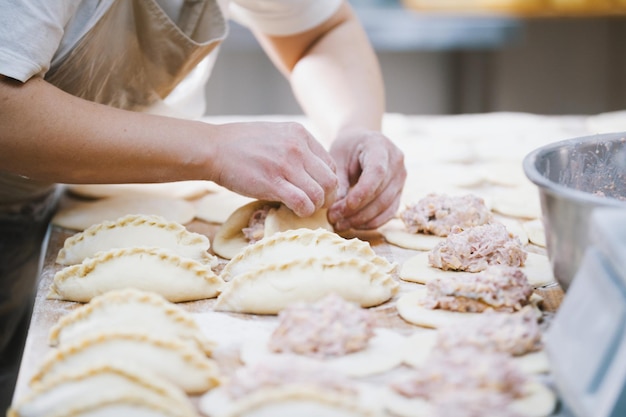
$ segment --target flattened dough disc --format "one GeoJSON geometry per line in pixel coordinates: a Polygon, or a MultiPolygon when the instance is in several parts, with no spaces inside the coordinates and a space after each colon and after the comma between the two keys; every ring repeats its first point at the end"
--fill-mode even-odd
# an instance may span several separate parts
{"type": "MultiPolygon", "coordinates": [[[[463,272],[444,270],[430,266],[428,259],[428,252],[422,252],[408,259],[401,267],[399,273],[399,277],[406,281],[425,284],[438,278],[447,278],[463,272]]],[[[530,284],[535,288],[554,283],[555,281],[551,265],[547,256],[529,252],[525,265],[521,269],[526,275],[530,284]]]]}
{"type": "Polygon", "coordinates": [[[407,249],[420,250],[429,250],[433,248],[444,239],[443,237],[421,233],[409,233],[406,229],[403,222],[399,219],[393,219],[379,229],[379,231],[383,236],[387,242],[393,245],[407,249]]]}
{"type": "Polygon", "coordinates": [[[266,334],[258,339],[250,339],[242,346],[241,357],[245,364],[252,364],[266,361],[275,356],[294,355],[303,360],[308,361],[319,366],[326,366],[343,374],[353,377],[360,377],[377,374],[390,370],[401,364],[403,358],[404,344],[404,336],[389,329],[379,328],[375,330],[375,336],[369,341],[368,345],[364,350],[337,357],[325,358],[316,358],[290,353],[273,353],[267,348],[269,341],[270,335],[266,334]]]}
{"type": "Polygon", "coordinates": [[[112,221],[130,214],[157,215],[171,221],[183,224],[191,222],[195,216],[195,209],[192,203],[182,199],[169,198],[168,197],[144,196],[131,196],[107,198],[91,202],[77,202],[59,210],[52,220],[52,224],[75,230],[83,230],[93,225],[107,221],[112,221]]]}

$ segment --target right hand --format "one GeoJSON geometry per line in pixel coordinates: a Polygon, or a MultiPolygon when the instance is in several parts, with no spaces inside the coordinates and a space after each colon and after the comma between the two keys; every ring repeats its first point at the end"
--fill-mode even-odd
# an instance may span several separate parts
{"type": "Polygon", "coordinates": [[[259,199],[281,202],[301,217],[307,217],[323,207],[328,207],[334,202],[338,186],[338,180],[332,158],[324,148],[302,125],[292,122],[250,122],[226,124],[217,126],[220,133],[215,143],[210,179],[227,188],[240,194],[259,199]]]}

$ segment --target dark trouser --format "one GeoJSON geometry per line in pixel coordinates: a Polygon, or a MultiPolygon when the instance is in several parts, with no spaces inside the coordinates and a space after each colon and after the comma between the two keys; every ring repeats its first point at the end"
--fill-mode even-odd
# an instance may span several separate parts
{"type": "Polygon", "coordinates": [[[4,208],[0,205],[0,412],[3,416],[11,402],[30,318],[39,275],[42,255],[42,245],[50,218],[57,202],[57,192],[54,190],[35,201],[16,207],[4,208]]]}

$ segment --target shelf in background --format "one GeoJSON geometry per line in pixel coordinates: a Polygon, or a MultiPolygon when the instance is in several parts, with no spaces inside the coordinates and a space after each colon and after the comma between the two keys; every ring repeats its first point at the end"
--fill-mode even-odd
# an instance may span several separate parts
{"type": "Polygon", "coordinates": [[[494,13],[503,13],[513,17],[525,18],[560,17],[597,17],[626,16],[626,0],[400,0],[407,9],[423,12],[459,13],[473,15],[482,15],[494,13]]]}

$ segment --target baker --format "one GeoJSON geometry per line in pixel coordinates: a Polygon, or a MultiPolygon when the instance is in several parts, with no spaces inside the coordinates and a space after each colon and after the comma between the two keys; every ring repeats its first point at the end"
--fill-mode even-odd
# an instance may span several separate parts
{"type": "Polygon", "coordinates": [[[86,0],[51,2],[47,0],[8,0],[0,13],[0,280],[0,349],[3,365],[17,365],[19,356],[10,356],[7,349],[20,352],[22,344],[13,336],[21,320],[26,320],[34,288],[41,243],[58,194],[55,183],[143,183],[200,179],[213,181],[245,196],[282,202],[299,215],[306,216],[325,206],[336,230],[377,228],[395,215],[406,175],[401,151],[380,132],[385,100],[378,62],[362,28],[349,5],[343,0],[86,0]],[[305,113],[316,123],[321,136],[315,137],[299,123],[256,122],[211,124],[196,120],[204,114],[204,88],[221,42],[227,35],[229,18],[250,28],[272,61],[288,79],[305,113]]]}

